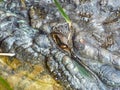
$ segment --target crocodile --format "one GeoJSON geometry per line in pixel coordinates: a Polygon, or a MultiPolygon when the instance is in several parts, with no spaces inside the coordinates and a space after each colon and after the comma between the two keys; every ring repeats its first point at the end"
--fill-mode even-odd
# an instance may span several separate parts
{"type": "Polygon", "coordinates": [[[57,9],[53,1],[54,0],[4,0],[0,5],[0,48],[3,52],[8,53],[15,53],[15,57],[22,61],[22,62],[39,63],[45,62],[47,68],[56,80],[68,90],[70,89],[75,90],[120,90],[120,55],[119,57],[120,49],[120,45],[119,41],[120,37],[119,27],[120,7],[120,3],[119,5],[120,0],[113,0],[115,1],[109,0],[58,0],[64,8],[66,12],[70,17],[72,21],[72,25],[74,29],[74,32],[72,38],[73,47],[70,47],[67,39],[68,34],[70,30],[69,26],[64,20],[57,9]],[[44,60],[40,58],[45,58],[44,60]]]}

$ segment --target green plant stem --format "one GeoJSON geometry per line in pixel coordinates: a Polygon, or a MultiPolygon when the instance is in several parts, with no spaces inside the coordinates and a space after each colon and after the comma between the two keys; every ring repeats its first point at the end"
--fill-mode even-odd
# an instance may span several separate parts
{"type": "Polygon", "coordinates": [[[4,80],[0,75],[0,84],[8,90],[13,90],[10,86],[6,80],[4,80]]]}
{"type": "Polygon", "coordinates": [[[60,4],[57,0],[54,0],[55,3],[59,11],[66,21],[69,25],[71,25],[71,21],[69,17],[64,11],[60,4]]]}

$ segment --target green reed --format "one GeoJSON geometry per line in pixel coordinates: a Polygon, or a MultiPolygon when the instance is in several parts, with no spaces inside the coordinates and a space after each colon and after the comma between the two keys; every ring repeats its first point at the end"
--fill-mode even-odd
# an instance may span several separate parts
{"type": "MultiPolygon", "coordinates": [[[[0,76],[0,85],[7,90],[13,90],[10,86],[7,81],[0,76]]],[[[0,89],[2,90],[2,88],[0,89]]]]}
{"type": "Polygon", "coordinates": [[[58,1],[59,0],[54,0],[54,2],[56,5],[63,18],[64,18],[69,25],[71,24],[71,21],[68,15],[66,14],[58,1]]]}

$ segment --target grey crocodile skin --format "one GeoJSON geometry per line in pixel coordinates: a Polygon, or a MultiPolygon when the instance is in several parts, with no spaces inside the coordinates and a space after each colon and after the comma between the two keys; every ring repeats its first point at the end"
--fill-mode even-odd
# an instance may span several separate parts
{"type": "Polygon", "coordinates": [[[61,42],[65,44],[69,47],[69,44],[66,43],[66,38],[69,32],[69,28],[60,14],[52,0],[25,0],[24,4],[19,0],[4,0],[0,5],[0,47],[3,52],[11,52],[16,54],[15,57],[23,61],[26,61],[32,63],[39,63],[46,62],[48,68],[51,73],[55,78],[57,80],[64,86],[68,89],[79,90],[119,90],[120,88],[120,30],[120,0],[113,0],[115,1],[109,0],[59,0],[59,1],[66,11],[66,12],[70,17],[73,22],[73,26],[75,30],[73,38],[73,54],[71,55],[66,51],[61,49],[57,43],[51,37],[50,33],[57,32],[61,42]],[[87,76],[82,74],[81,67],[90,75],[87,76]]]}

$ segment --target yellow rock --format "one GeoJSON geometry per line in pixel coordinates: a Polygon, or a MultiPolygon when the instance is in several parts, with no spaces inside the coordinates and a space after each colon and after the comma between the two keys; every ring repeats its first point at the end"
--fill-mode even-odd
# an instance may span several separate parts
{"type": "MultiPolygon", "coordinates": [[[[26,62],[22,63],[18,60],[13,58],[12,60],[8,60],[10,59],[7,57],[0,57],[0,74],[9,84],[13,89],[14,90],[19,90],[17,89],[22,90],[63,90],[62,86],[59,85],[49,74],[43,66],[39,64],[37,65],[33,65],[29,63],[26,62]]],[[[3,88],[2,90],[7,90],[3,88]]],[[[0,84],[0,88],[2,88],[1,86],[0,84]]]]}

